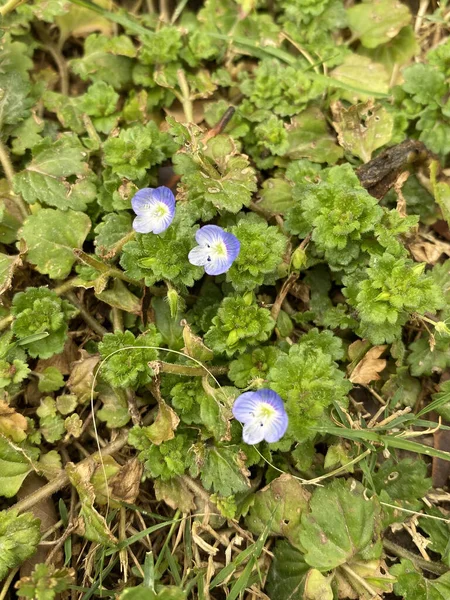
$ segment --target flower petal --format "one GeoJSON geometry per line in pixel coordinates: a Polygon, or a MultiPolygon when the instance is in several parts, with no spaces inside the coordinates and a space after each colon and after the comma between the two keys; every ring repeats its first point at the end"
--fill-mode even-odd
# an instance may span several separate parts
{"type": "Polygon", "coordinates": [[[242,423],[246,423],[252,421],[255,417],[255,413],[260,403],[259,398],[259,392],[245,392],[238,396],[235,401],[233,405],[232,410],[233,415],[236,419],[242,423]]]}
{"type": "Polygon", "coordinates": [[[225,233],[223,229],[215,225],[207,225],[202,227],[196,232],[195,236],[196,242],[200,245],[210,246],[222,240],[225,233]]]}
{"type": "Polygon", "coordinates": [[[264,389],[260,389],[257,393],[259,397],[259,400],[267,403],[274,407],[279,413],[285,413],[285,406],[283,401],[279,395],[274,391],[265,387],[264,389]]]}
{"type": "Polygon", "coordinates": [[[196,266],[204,266],[208,263],[209,249],[202,246],[197,246],[191,250],[188,255],[188,259],[190,263],[196,266]]]}
{"type": "Polygon", "coordinates": [[[158,227],[160,225],[159,221],[152,216],[152,215],[147,213],[141,216],[137,216],[134,220],[132,226],[136,232],[144,234],[148,233],[155,232],[155,227],[158,227]]]}
{"type": "Polygon", "coordinates": [[[279,441],[283,437],[286,432],[288,425],[288,417],[287,413],[283,409],[283,413],[281,413],[268,424],[265,429],[264,438],[266,442],[270,443],[274,443],[279,441]]]}
{"type": "Polygon", "coordinates": [[[164,186],[160,186],[160,187],[153,189],[152,198],[156,201],[163,202],[170,209],[174,212],[175,208],[175,197],[172,191],[168,187],[164,186]]]}
{"type": "Polygon", "coordinates": [[[231,267],[232,262],[236,259],[239,254],[240,250],[240,243],[237,237],[230,233],[224,232],[223,240],[227,249],[228,260],[231,267]]]}
{"type": "Polygon", "coordinates": [[[243,441],[250,445],[257,444],[263,441],[265,433],[265,428],[259,420],[254,419],[250,422],[245,424],[243,430],[243,441]]]}
{"type": "Polygon", "coordinates": [[[231,265],[231,263],[227,257],[214,257],[205,264],[205,272],[209,275],[216,276],[227,272],[231,265]]]}
{"type": "Polygon", "coordinates": [[[136,215],[142,215],[146,210],[153,197],[153,188],[143,188],[136,193],[131,200],[132,208],[136,215]]]}

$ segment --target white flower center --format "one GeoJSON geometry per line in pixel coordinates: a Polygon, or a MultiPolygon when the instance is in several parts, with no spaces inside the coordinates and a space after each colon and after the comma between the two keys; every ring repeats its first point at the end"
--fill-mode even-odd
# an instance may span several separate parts
{"type": "Polygon", "coordinates": [[[218,259],[222,258],[226,258],[228,254],[227,249],[225,244],[223,240],[219,240],[211,244],[206,244],[208,251],[208,259],[207,257],[208,262],[213,262],[218,259]]]}
{"type": "Polygon", "coordinates": [[[169,214],[169,209],[166,204],[160,202],[155,203],[150,203],[145,205],[145,207],[151,214],[152,218],[161,219],[165,217],[169,214]]]}
{"type": "Polygon", "coordinates": [[[269,425],[276,419],[278,415],[276,410],[271,404],[263,402],[264,403],[260,403],[253,414],[254,420],[259,422],[261,427],[269,425]]]}

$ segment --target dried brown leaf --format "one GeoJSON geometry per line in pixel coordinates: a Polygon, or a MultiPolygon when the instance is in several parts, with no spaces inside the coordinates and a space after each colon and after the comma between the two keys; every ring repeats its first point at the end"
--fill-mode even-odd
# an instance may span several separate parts
{"type": "Polygon", "coordinates": [[[372,381],[380,379],[379,373],[385,368],[387,360],[379,358],[383,353],[387,347],[386,345],[381,345],[379,346],[375,346],[370,349],[356,366],[349,379],[352,383],[367,384],[372,381]]]}

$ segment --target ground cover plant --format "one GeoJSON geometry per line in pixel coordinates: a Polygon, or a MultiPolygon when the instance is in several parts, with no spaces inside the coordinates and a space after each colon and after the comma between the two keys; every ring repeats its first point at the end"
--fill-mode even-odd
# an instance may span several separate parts
{"type": "Polygon", "coordinates": [[[118,598],[122,600],[244,599],[299,600],[446,600],[450,598],[450,376],[450,41],[447,37],[450,9],[445,1],[242,0],[168,1],[8,0],[0,5],[0,582],[0,598],[118,598]]]}

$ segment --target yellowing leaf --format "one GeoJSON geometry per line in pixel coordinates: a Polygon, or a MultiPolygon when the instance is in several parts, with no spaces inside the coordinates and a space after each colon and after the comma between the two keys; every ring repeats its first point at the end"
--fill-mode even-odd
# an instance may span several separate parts
{"type": "Polygon", "coordinates": [[[371,348],[357,365],[351,374],[350,378],[349,378],[352,383],[367,384],[372,381],[380,379],[379,373],[385,368],[387,360],[379,358],[383,353],[387,347],[386,345],[382,345],[378,346],[375,346],[371,348]]]}
{"type": "Polygon", "coordinates": [[[368,48],[373,48],[387,42],[395,37],[403,27],[409,24],[411,20],[411,14],[407,6],[399,0],[366,0],[361,3],[352,7],[347,10],[347,16],[349,21],[349,25],[354,35],[358,37],[363,45],[368,48]]]}
{"type": "Polygon", "coordinates": [[[163,400],[159,400],[159,411],[153,424],[146,428],[146,435],[150,441],[157,445],[174,438],[175,434],[174,433],[179,423],[180,419],[170,406],[168,406],[163,400]]]}
{"type": "MultiPolygon", "coordinates": [[[[106,35],[110,35],[113,31],[113,23],[106,18],[93,12],[92,10],[78,6],[74,4],[70,4],[68,10],[64,15],[55,17],[55,21],[60,29],[60,45],[62,46],[69,36],[78,37],[85,36],[95,31],[99,31],[106,35]]],[[[105,8],[110,9],[113,4],[111,0],[94,0],[96,4],[105,8]]]]}
{"type": "Polygon", "coordinates": [[[354,105],[346,109],[341,102],[336,102],[332,107],[334,119],[333,125],[338,133],[338,140],[341,146],[347,151],[360,158],[366,163],[371,159],[373,151],[388,143],[392,138],[394,122],[394,117],[381,105],[374,105],[372,101],[368,101],[367,103],[354,105]]]}
{"type": "Polygon", "coordinates": [[[22,415],[18,413],[6,403],[0,400],[0,432],[10,439],[14,442],[20,442],[26,439],[26,431],[28,427],[27,419],[22,415]]]}

